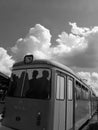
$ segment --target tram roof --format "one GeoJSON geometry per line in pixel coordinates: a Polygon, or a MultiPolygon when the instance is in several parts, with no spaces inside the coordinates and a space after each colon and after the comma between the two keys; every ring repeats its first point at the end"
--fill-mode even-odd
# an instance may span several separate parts
{"type": "Polygon", "coordinates": [[[15,63],[13,66],[13,68],[16,68],[22,66],[26,67],[26,66],[30,65],[31,66],[37,64],[45,64],[56,67],[57,68],[59,68],[65,71],[66,71],[71,74],[78,78],[78,79],[82,81],[80,82],[84,82],[81,80],[82,79],[78,77],[74,72],[74,71],[67,66],[56,61],[50,60],[34,60],[33,62],[29,64],[25,64],[23,61],[15,63]]]}
{"type": "Polygon", "coordinates": [[[65,65],[55,61],[49,60],[34,60],[33,62],[29,64],[25,64],[23,61],[15,63],[13,66],[13,69],[15,67],[24,66],[38,64],[45,64],[59,68],[67,71],[73,74],[75,74],[70,68],[65,65]]]}

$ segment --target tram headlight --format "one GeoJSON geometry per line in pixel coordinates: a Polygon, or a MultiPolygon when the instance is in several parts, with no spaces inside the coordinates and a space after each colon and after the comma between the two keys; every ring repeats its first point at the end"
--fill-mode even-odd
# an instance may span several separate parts
{"type": "Polygon", "coordinates": [[[24,58],[24,62],[25,64],[29,64],[33,62],[33,55],[26,55],[24,58]]]}

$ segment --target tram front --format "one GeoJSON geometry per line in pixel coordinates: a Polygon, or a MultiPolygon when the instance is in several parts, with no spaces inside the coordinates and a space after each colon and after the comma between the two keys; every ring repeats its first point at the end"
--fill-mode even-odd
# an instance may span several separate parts
{"type": "Polygon", "coordinates": [[[37,63],[39,62],[31,63],[29,65],[28,61],[30,61],[30,57],[27,57],[27,64],[21,63],[14,65],[13,68],[10,85],[9,87],[8,94],[5,100],[5,106],[3,114],[4,118],[3,117],[2,125],[6,126],[9,128],[11,128],[21,130],[52,130],[52,119],[53,114],[52,109],[51,88],[51,84],[52,74],[51,70],[48,66],[48,65],[37,63]]]}

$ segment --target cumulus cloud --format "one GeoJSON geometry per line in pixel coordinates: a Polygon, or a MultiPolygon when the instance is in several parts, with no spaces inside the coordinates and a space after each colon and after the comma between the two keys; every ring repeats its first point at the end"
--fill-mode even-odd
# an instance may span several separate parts
{"type": "Polygon", "coordinates": [[[77,75],[87,84],[93,89],[97,96],[98,96],[98,73],[94,72],[90,73],[91,72],[78,72],[77,75]]]}
{"type": "Polygon", "coordinates": [[[97,49],[98,45],[98,39],[97,41],[98,33],[98,28],[97,26],[92,28],[80,27],[78,27],[76,23],[70,23],[68,24],[72,27],[71,29],[71,33],[63,32],[60,35],[59,33],[58,37],[53,45],[51,42],[51,35],[50,30],[39,24],[36,24],[35,27],[31,28],[30,27],[29,33],[25,36],[27,37],[18,39],[15,46],[11,48],[11,49],[13,53],[13,57],[17,60],[22,60],[23,56],[29,53],[33,54],[35,58],[45,59],[49,59],[56,60],[65,64],[65,65],[79,67],[87,67],[92,68],[98,66],[98,59],[97,61],[98,53],[97,49]]]}
{"type": "Polygon", "coordinates": [[[14,62],[14,61],[11,56],[8,55],[7,50],[3,49],[5,48],[0,47],[0,72],[1,72],[9,76],[10,76],[11,72],[11,68],[14,62]]]}
{"type": "Polygon", "coordinates": [[[13,55],[16,60],[21,60],[25,55],[29,53],[29,54],[33,54],[35,58],[39,59],[40,58],[49,59],[51,55],[49,54],[51,53],[49,49],[50,49],[51,43],[50,44],[51,38],[51,36],[50,31],[41,25],[40,24],[36,24],[35,27],[30,29],[28,34],[27,35],[24,39],[22,38],[18,39],[16,44],[13,48],[12,46],[12,51],[14,55],[13,55]]]}
{"type": "Polygon", "coordinates": [[[25,38],[22,38],[18,39],[16,44],[13,48],[12,46],[12,51],[16,59],[21,60],[19,59],[24,57],[23,56],[29,53],[33,54],[35,57],[35,58],[53,59],[58,60],[62,58],[66,58],[66,59],[74,55],[74,56],[78,53],[83,52],[87,46],[87,42],[84,37],[77,36],[73,34],[67,34],[66,32],[62,32],[58,37],[56,40],[56,43],[54,47],[52,43],[51,42],[51,36],[50,31],[41,25],[40,24],[36,24],[35,27],[31,28],[29,31],[29,32],[25,38]]]}
{"type": "Polygon", "coordinates": [[[69,22],[69,25],[73,26],[72,27],[71,32],[74,34],[84,36],[89,33],[87,32],[90,32],[90,29],[85,27],[78,27],[76,23],[73,23],[69,22]]]}
{"type": "Polygon", "coordinates": [[[61,33],[61,34],[58,40],[56,41],[60,41],[59,42],[61,46],[62,44],[66,46],[66,45],[70,47],[70,52],[68,53],[63,53],[64,58],[63,60],[67,61],[65,62],[68,66],[72,66],[86,68],[86,67],[93,68],[98,66],[98,50],[97,52],[98,44],[98,28],[97,26],[92,28],[80,27],[78,27],[76,23],[68,23],[72,26],[71,31],[71,32],[72,33],[68,34],[65,32],[61,33]]]}

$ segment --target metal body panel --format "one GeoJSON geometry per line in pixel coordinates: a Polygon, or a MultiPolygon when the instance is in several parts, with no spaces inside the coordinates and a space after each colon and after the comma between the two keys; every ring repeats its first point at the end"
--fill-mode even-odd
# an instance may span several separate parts
{"type": "Polygon", "coordinates": [[[65,99],[64,101],[60,101],[59,106],[60,107],[59,110],[59,130],[65,130],[66,128],[65,129],[66,124],[65,126],[66,122],[65,120],[66,112],[65,106],[66,108],[65,103],[65,99]]]}
{"type": "Polygon", "coordinates": [[[0,130],[13,130],[13,129],[6,127],[2,125],[1,124],[0,122],[0,130]]]}
{"type": "Polygon", "coordinates": [[[75,129],[79,129],[86,121],[90,119],[90,112],[89,109],[90,111],[89,105],[89,101],[84,101],[86,100],[82,101],[84,100],[79,100],[78,102],[77,100],[77,105],[75,109],[75,129]]]}
{"type": "Polygon", "coordinates": [[[56,100],[55,102],[54,113],[54,126],[53,130],[65,130],[66,129],[65,127],[66,125],[65,126],[66,123],[65,118],[66,120],[65,116],[66,118],[65,109],[65,101],[60,101],[56,100]]]}
{"type": "Polygon", "coordinates": [[[67,129],[65,130],[69,130],[73,128],[73,101],[67,101],[67,129]]]}
{"type": "Polygon", "coordinates": [[[7,97],[6,102],[10,104],[6,104],[7,108],[6,110],[5,117],[2,122],[2,124],[8,127],[9,127],[22,130],[33,130],[31,129],[37,130],[44,129],[44,128],[48,130],[50,130],[51,124],[50,124],[52,119],[50,118],[52,118],[51,107],[51,102],[47,101],[40,101],[42,100],[37,101],[33,99],[20,99],[16,98],[12,99],[13,98],[8,98],[7,97]]]}
{"type": "Polygon", "coordinates": [[[54,106],[54,119],[53,126],[53,130],[59,130],[59,102],[57,101],[55,101],[54,106]]]}

